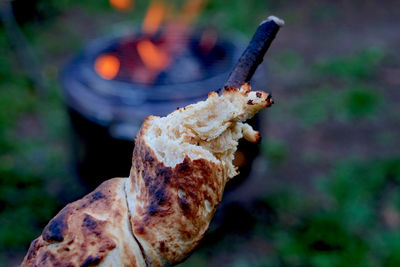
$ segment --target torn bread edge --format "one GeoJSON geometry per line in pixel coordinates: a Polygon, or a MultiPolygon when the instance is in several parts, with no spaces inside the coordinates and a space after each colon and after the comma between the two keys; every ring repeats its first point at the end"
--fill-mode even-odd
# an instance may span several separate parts
{"type": "Polygon", "coordinates": [[[245,121],[251,118],[259,111],[272,105],[273,101],[270,94],[260,91],[251,91],[250,84],[245,84],[240,89],[232,88],[226,88],[222,94],[211,92],[206,100],[178,109],[165,117],[150,116],[145,121],[136,138],[130,180],[131,185],[127,193],[129,210],[132,212],[131,221],[133,232],[141,247],[146,259],[150,266],[160,266],[178,263],[186,258],[197,245],[204,235],[222,197],[225,186],[228,180],[237,174],[237,169],[232,163],[239,139],[243,137],[250,141],[255,142],[259,141],[261,135],[249,125],[245,121]]]}
{"type": "Polygon", "coordinates": [[[173,167],[183,161],[186,156],[193,160],[203,158],[224,165],[227,175],[231,178],[238,174],[232,163],[235,152],[237,148],[239,139],[244,138],[251,142],[258,142],[260,138],[260,134],[249,125],[245,121],[251,118],[260,110],[272,105],[273,101],[270,94],[260,91],[252,91],[250,86],[247,82],[239,90],[235,88],[226,88],[224,92],[220,95],[216,92],[211,92],[208,96],[207,100],[178,109],[165,117],[159,117],[151,116],[148,130],[144,137],[148,145],[153,149],[157,156],[165,165],[173,167]]]}

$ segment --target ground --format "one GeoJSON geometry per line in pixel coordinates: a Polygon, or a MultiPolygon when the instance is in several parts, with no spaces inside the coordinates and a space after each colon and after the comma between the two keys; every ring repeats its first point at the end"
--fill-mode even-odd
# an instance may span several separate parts
{"type": "MultiPolygon", "coordinates": [[[[266,90],[272,93],[276,104],[263,113],[261,153],[254,164],[251,176],[238,187],[227,192],[208,234],[198,249],[182,266],[335,266],[346,264],[368,266],[398,266],[400,262],[400,196],[399,192],[400,170],[400,112],[400,54],[398,50],[400,43],[398,10],[400,5],[395,1],[308,1],[300,3],[289,1],[209,1],[198,23],[218,25],[220,31],[239,31],[249,38],[259,22],[272,13],[286,20],[286,25],[279,33],[265,59],[267,82],[266,90]]],[[[37,91],[2,26],[0,37],[0,107],[0,262],[6,262],[6,266],[18,265],[31,240],[38,235],[45,224],[64,204],[80,197],[85,192],[75,178],[69,158],[70,153],[69,126],[58,83],[58,72],[69,58],[79,51],[86,41],[125,21],[141,21],[146,3],[140,2],[132,12],[123,13],[112,11],[105,0],[91,6],[88,1],[75,2],[61,1],[53,4],[54,11],[42,21],[26,22],[22,28],[42,68],[47,86],[45,91],[37,91]]]]}

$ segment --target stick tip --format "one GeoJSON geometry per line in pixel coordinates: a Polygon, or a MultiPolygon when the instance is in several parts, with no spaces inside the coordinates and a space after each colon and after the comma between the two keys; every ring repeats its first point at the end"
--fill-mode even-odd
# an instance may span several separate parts
{"type": "Polygon", "coordinates": [[[284,20],[281,19],[275,16],[271,15],[272,16],[269,16],[266,20],[262,21],[260,25],[269,21],[274,21],[277,25],[281,27],[284,26],[285,23],[284,20]]]}

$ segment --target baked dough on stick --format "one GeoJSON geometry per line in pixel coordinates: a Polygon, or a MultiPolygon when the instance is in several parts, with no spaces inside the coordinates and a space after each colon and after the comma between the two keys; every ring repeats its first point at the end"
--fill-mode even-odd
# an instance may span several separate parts
{"type": "Polygon", "coordinates": [[[115,178],[106,181],[91,193],[79,200],[69,204],[58,213],[47,225],[40,236],[32,242],[21,266],[163,266],[179,263],[191,253],[204,235],[220,201],[227,181],[237,174],[237,169],[232,163],[239,139],[244,138],[252,142],[259,141],[259,133],[245,122],[262,109],[270,106],[273,102],[270,94],[260,91],[251,91],[249,83],[243,83],[239,88],[227,86],[222,94],[211,92],[206,100],[179,109],[164,117],[149,116],[144,122],[136,138],[129,178],[115,178]]]}

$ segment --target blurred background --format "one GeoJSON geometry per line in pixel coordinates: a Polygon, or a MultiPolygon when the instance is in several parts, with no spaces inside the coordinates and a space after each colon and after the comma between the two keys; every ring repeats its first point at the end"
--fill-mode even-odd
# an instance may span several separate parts
{"type": "Polygon", "coordinates": [[[252,122],[262,130],[262,143],[237,156],[237,164],[242,165],[242,178],[230,186],[207,234],[197,250],[180,266],[400,266],[400,52],[399,1],[327,1],[211,0],[163,1],[153,2],[141,0],[13,0],[0,3],[0,266],[16,266],[20,264],[32,240],[38,236],[47,223],[66,203],[80,198],[103,179],[128,175],[130,156],[137,127],[148,112],[163,114],[205,96],[208,91],[220,88],[234,61],[261,21],[271,14],[281,17],[286,23],[274,42],[255,78],[256,88],[272,93],[276,104],[252,122]],[[111,150],[116,148],[129,151],[119,153],[111,150]]]}

